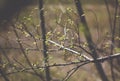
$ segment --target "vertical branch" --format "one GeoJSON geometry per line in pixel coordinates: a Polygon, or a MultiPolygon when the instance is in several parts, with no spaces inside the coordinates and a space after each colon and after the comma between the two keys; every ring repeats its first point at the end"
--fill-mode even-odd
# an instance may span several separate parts
{"type": "MultiPolygon", "coordinates": [[[[120,17],[119,19],[118,23],[119,21],[118,28],[118,32],[119,30],[118,34],[119,38],[120,38],[120,17]]],[[[118,5],[119,6],[118,11],[119,9],[118,14],[119,18],[120,16],[120,1],[118,5]]],[[[120,39],[118,42],[118,48],[120,48],[120,39]]]]}
{"type": "Polygon", "coordinates": [[[49,64],[48,61],[47,46],[46,43],[46,35],[45,22],[44,13],[43,4],[43,0],[39,0],[39,5],[40,17],[41,23],[40,21],[41,29],[42,36],[43,46],[43,51],[44,59],[45,69],[46,81],[50,81],[51,77],[50,79],[50,74],[49,67],[47,65],[49,64]]]}
{"type": "MultiPolygon", "coordinates": [[[[115,16],[117,16],[118,4],[118,0],[115,0],[115,9],[114,18],[112,30],[112,35],[111,40],[112,44],[111,45],[111,49],[110,54],[112,55],[114,51],[115,38],[116,26],[117,17],[115,16]]],[[[113,69],[114,69],[113,66],[113,60],[110,60],[110,64],[111,70],[112,80],[115,81],[116,81],[115,78],[114,72],[113,69]]]]}
{"type": "Polygon", "coordinates": [[[115,41],[115,34],[116,30],[115,32],[116,28],[116,23],[117,19],[116,15],[117,17],[118,4],[118,0],[114,0],[116,1],[115,10],[114,19],[113,24],[112,33],[111,42],[112,40],[111,49],[111,54],[113,54],[114,45],[115,41]]]}
{"type": "Polygon", "coordinates": [[[110,29],[112,33],[112,20],[110,11],[109,7],[108,2],[107,0],[104,0],[107,11],[109,20],[110,28],[110,29]]]}
{"type": "MultiPolygon", "coordinates": [[[[80,0],[74,0],[78,13],[81,20],[82,25],[83,23],[84,29],[84,33],[87,43],[88,41],[88,46],[91,51],[92,54],[91,55],[94,59],[95,60],[99,57],[98,56],[96,50],[94,46],[94,42],[92,40],[91,34],[88,27],[86,20],[85,15],[83,11],[83,8],[82,8],[80,0]]],[[[108,81],[108,79],[103,69],[101,64],[99,62],[95,61],[95,66],[96,66],[98,73],[99,73],[102,80],[103,81],[108,81]]]]}

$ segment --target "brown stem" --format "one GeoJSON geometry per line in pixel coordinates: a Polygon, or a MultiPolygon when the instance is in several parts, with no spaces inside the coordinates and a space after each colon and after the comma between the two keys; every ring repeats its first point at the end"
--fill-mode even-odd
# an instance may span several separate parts
{"type": "MultiPolygon", "coordinates": [[[[96,60],[98,57],[96,50],[94,46],[94,44],[92,40],[91,34],[88,27],[86,20],[85,15],[83,11],[83,8],[82,8],[80,0],[74,0],[78,13],[81,20],[82,25],[83,23],[84,29],[84,34],[86,39],[88,43],[88,46],[91,51],[92,54],[90,55],[92,56],[94,60],[96,60]]],[[[99,73],[102,80],[103,81],[108,81],[108,79],[104,71],[102,66],[99,62],[95,61],[95,66],[96,66],[98,73],[99,73]]]]}
{"type": "Polygon", "coordinates": [[[47,65],[49,64],[48,61],[47,46],[46,43],[46,33],[45,22],[44,13],[43,4],[43,0],[39,0],[39,5],[40,17],[41,23],[40,21],[42,35],[43,49],[43,53],[44,59],[45,69],[46,81],[50,81],[51,80],[49,67],[47,65]]]}

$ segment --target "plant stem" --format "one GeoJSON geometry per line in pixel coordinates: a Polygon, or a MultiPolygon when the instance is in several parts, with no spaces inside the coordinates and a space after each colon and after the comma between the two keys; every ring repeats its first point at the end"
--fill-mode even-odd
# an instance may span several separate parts
{"type": "Polygon", "coordinates": [[[40,17],[41,23],[40,21],[41,29],[42,36],[43,48],[43,53],[44,59],[45,69],[46,81],[50,81],[51,79],[50,75],[50,71],[48,65],[49,64],[48,61],[47,46],[46,43],[46,33],[45,22],[44,13],[43,4],[43,0],[39,0],[39,5],[40,17]]]}
{"type": "MultiPolygon", "coordinates": [[[[86,40],[88,44],[89,49],[90,49],[92,54],[90,55],[92,56],[94,60],[97,60],[98,56],[96,50],[94,46],[94,44],[92,40],[91,34],[88,27],[86,20],[85,15],[83,11],[83,8],[82,8],[80,0],[74,0],[78,13],[81,20],[82,25],[83,23],[84,29],[84,33],[86,40]]],[[[96,67],[98,72],[99,73],[102,80],[103,81],[108,81],[108,79],[104,71],[102,66],[99,62],[95,61],[95,64],[96,67]]]]}

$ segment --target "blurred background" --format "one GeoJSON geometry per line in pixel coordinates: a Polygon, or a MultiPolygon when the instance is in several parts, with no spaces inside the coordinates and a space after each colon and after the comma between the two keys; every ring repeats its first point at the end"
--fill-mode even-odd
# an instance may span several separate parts
{"type": "MultiPolygon", "coordinates": [[[[39,7],[38,0],[34,1],[30,0],[31,1],[27,0],[25,5],[23,0],[21,1],[24,3],[19,4],[20,3],[15,3],[14,0],[10,3],[7,3],[7,0],[4,1],[2,0],[0,2],[0,12],[2,12],[0,15],[0,51],[0,66],[1,70],[0,81],[4,81],[5,76],[4,78],[1,72],[11,81],[45,81],[45,78],[44,69],[41,67],[44,66],[44,58],[42,53],[43,49],[40,24],[39,7]],[[9,4],[9,6],[3,5],[3,2],[5,5],[5,3],[9,4]],[[16,4],[13,6],[11,5],[16,4]],[[9,13],[8,11],[9,8],[9,13]]],[[[84,30],[83,28],[73,0],[44,0],[44,14],[45,18],[46,36],[47,40],[51,40],[54,41],[59,44],[76,51],[87,56],[91,58],[90,54],[86,53],[82,48],[87,49],[85,50],[90,51],[88,47],[88,44],[84,36],[84,30]]],[[[115,27],[114,40],[115,40],[114,45],[113,53],[119,53],[120,51],[120,33],[119,20],[120,22],[119,14],[120,16],[119,5],[116,12],[116,4],[114,0],[109,0],[106,5],[105,0],[81,0],[81,2],[85,15],[84,13],[92,38],[92,39],[96,47],[96,50],[99,56],[103,57],[111,54],[111,45],[112,31],[115,27]]],[[[49,65],[62,64],[74,62],[79,62],[79,58],[81,60],[85,60],[85,59],[66,50],[62,49],[54,44],[49,42],[50,41],[46,41],[48,52],[47,52],[49,56],[49,65]]],[[[99,76],[99,74],[96,69],[93,63],[89,63],[89,64],[79,67],[80,68],[66,81],[102,81],[99,76]]],[[[57,67],[58,66],[50,67],[50,75],[52,79],[51,81],[63,81],[72,69],[79,65],[80,64],[70,64],[72,65],[68,65],[57,67]]],[[[114,61],[113,59],[114,76],[116,80],[116,81],[120,81],[120,59],[115,59],[114,61]]],[[[110,81],[112,81],[110,61],[109,60],[104,62],[103,61],[102,65],[107,76],[110,81]]]]}

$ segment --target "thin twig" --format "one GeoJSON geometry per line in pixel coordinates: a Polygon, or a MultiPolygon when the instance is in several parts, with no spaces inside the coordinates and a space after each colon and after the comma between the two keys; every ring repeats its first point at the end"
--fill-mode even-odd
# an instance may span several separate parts
{"type": "Polygon", "coordinates": [[[45,81],[43,75],[39,74],[33,67],[26,53],[22,44],[20,40],[19,35],[16,29],[15,30],[15,25],[13,23],[12,27],[13,25],[13,29],[16,36],[18,40],[17,41],[24,56],[28,64],[34,72],[37,76],[38,75],[41,80],[45,81]]]}
{"type": "MultiPolygon", "coordinates": [[[[111,45],[111,49],[110,54],[112,55],[114,51],[115,39],[116,25],[117,18],[116,15],[117,17],[118,7],[118,0],[115,0],[115,9],[114,18],[112,31],[111,43],[112,41],[111,45]]],[[[113,60],[110,60],[111,73],[112,79],[113,81],[117,81],[115,79],[115,74],[113,68],[114,70],[113,64],[113,60]]]]}
{"type": "Polygon", "coordinates": [[[112,55],[103,57],[97,58],[97,60],[92,59],[94,60],[84,62],[79,65],[78,65],[70,70],[70,71],[67,72],[67,74],[62,81],[66,81],[77,71],[80,67],[89,63],[93,63],[97,61],[98,62],[104,62],[106,60],[111,60],[115,58],[120,58],[120,53],[119,53],[112,55]]]}
{"type": "MultiPolygon", "coordinates": [[[[52,68],[52,67],[56,67],[57,66],[58,67],[62,66],[63,67],[63,66],[76,65],[77,64],[77,66],[71,69],[68,73],[71,73],[66,75],[66,77],[69,77],[72,76],[72,75],[75,71],[72,71],[72,70],[75,70],[76,68],[78,69],[80,67],[82,66],[90,63],[93,63],[97,61],[97,62],[103,63],[104,61],[111,60],[111,59],[117,59],[117,58],[120,58],[120,53],[117,53],[113,55],[105,56],[105,57],[100,57],[100,58],[98,58],[95,60],[93,59],[89,61],[83,61],[83,62],[79,61],[78,62],[62,63],[62,64],[52,64],[52,65],[49,65],[47,67],[51,67],[52,68]],[[70,71],[72,71],[72,72],[70,72],[70,71]],[[73,73],[72,72],[73,72],[73,73]]],[[[36,66],[31,68],[31,67],[21,68],[19,67],[19,70],[16,71],[10,72],[9,73],[6,73],[6,75],[14,74],[14,73],[24,72],[25,71],[31,70],[32,68],[34,68],[34,69],[42,69],[42,68],[45,68],[45,66],[36,66]]],[[[64,81],[65,81],[65,78],[64,78],[64,81]]],[[[1,76],[1,75],[0,76],[1,76]]]]}

